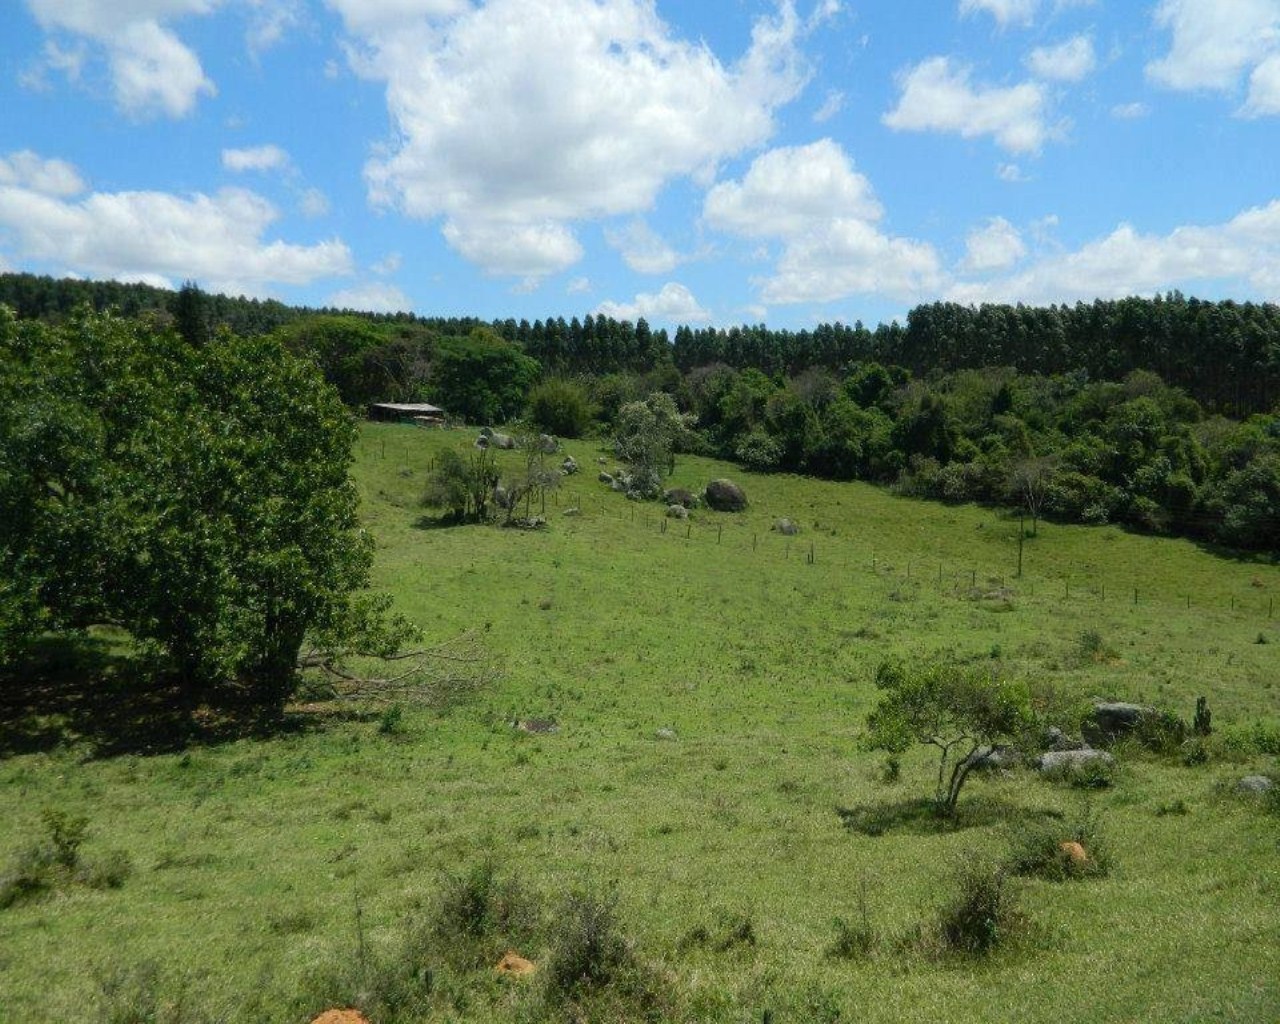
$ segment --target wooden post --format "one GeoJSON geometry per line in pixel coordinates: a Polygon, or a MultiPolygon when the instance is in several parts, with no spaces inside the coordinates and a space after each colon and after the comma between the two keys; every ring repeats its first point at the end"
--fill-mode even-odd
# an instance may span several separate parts
{"type": "Polygon", "coordinates": [[[667,530],[667,521],[664,517],[661,524],[661,533],[665,534],[667,530]]]}
{"type": "Polygon", "coordinates": [[[815,557],[814,544],[811,540],[809,553],[808,560],[811,565],[815,563],[815,557]]]}
{"type": "Polygon", "coordinates": [[[718,524],[717,533],[717,544],[720,544],[722,537],[722,524],[718,524]]]}
{"type": "Polygon", "coordinates": [[[1020,512],[1019,524],[1018,545],[1017,578],[1021,578],[1023,569],[1023,547],[1025,534],[1024,521],[1024,515],[1020,512]]]}
{"type": "Polygon", "coordinates": [[[752,547],[753,552],[755,552],[757,548],[758,535],[753,532],[752,547]]]}
{"type": "Polygon", "coordinates": [[[691,523],[687,523],[686,535],[686,539],[691,539],[691,523]]]}
{"type": "Polygon", "coordinates": [[[938,582],[940,588],[943,582],[943,567],[940,562],[938,573],[938,582]]]}
{"type": "Polygon", "coordinates": [[[976,569],[971,570],[971,588],[976,589],[976,569]]]}

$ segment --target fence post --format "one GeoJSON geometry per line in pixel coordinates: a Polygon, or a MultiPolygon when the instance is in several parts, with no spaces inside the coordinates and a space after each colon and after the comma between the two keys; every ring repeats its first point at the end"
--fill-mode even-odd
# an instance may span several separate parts
{"type": "Polygon", "coordinates": [[[691,522],[687,526],[686,539],[691,539],[691,522]]]}
{"type": "Polygon", "coordinates": [[[815,557],[814,544],[811,540],[809,553],[808,557],[808,561],[811,565],[815,563],[815,557]]]}
{"type": "Polygon", "coordinates": [[[971,570],[971,588],[976,589],[976,569],[971,570]]]}
{"type": "Polygon", "coordinates": [[[720,544],[722,537],[722,524],[718,524],[717,533],[717,544],[720,544]]]}
{"type": "Polygon", "coordinates": [[[753,532],[752,543],[752,549],[754,553],[757,548],[758,535],[753,532]]]}

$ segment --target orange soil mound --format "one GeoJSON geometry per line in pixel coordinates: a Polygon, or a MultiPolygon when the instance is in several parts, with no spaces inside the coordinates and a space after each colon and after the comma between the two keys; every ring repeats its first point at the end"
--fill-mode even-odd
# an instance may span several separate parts
{"type": "Polygon", "coordinates": [[[536,968],[532,962],[520,956],[513,951],[508,951],[494,968],[500,974],[519,976],[527,975],[534,972],[536,968]]]}
{"type": "Polygon", "coordinates": [[[1068,857],[1073,863],[1080,864],[1087,862],[1088,858],[1088,854],[1084,848],[1079,842],[1071,841],[1067,841],[1060,844],[1060,848],[1068,857]]]}
{"type": "Polygon", "coordinates": [[[352,1009],[329,1009],[314,1019],[310,1024],[371,1024],[359,1011],[352,1009]]]}

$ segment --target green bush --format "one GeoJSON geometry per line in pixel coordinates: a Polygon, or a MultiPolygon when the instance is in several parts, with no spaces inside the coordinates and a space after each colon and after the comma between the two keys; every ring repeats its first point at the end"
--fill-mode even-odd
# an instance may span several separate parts
{"type": "Polygon", "coordinates": [[[1009,871],[1015,875],[1035,877],[1051,881],[1059,881],[1104,876],[1109,872],[1111,860],[1107,845],[1092,815],[1087,810],[1078,821],[1071,823],[1045,818],[1016,823],[1009,828],[1010,851],[1007,863],[1009,871]],[[1073,851],[1068,844],[1079,844],[1085,855],[1084,859],[1072,855],[1073,851]]]}
{"type": "Polygon", "coordinates": [[[578,890],[565,897],[554,919],[552,948],[546,965],[548,985],[560,994],[569,995],[581,989],[607,985],[631,958],[631,951],[618,930],[615,898],[589,890],[578,890]]]}
{"type": "Polygon", "coordinates": [[[594,419],[594,410],[584,389],[574,382],[560,378],[548,378],[533,388],[528,397],[528,417],[532,424],[545,433],[562,437],[577,438],[582,436],[589,430],[594,419]]]}
{"type": "Polygon", "coordinates": [[[98,993],[98,1021],[102,1024],[197,1024],[208,1019],[188,1005],[183,985],[167,982],[160,967],[149,961],[134,967],[119,967],[100,972],[97,979],[98,993]]]}
{"type": "Polygon", "coordinates": [[[1025,924],[1025,919],[1019,908],[1017,893],[1010,884],[1006,867],[994,865],[980,857],[966,859],[957,870],[954,895],[941,910],[938,923],[941,938],[946,949],[971,955],[985,955],[1010,940],[1025,924]]]}
{"type": "Polygon", "coordinates": [[[492,861],[484,861],[462,874],[452,877],[447,881],[429,930],[448,960],[469,965],[491,965],[506,949],[526,946],[537,927],[538,911],[535,901],[527,895],[516,880],[500,878],[492,861]]]}

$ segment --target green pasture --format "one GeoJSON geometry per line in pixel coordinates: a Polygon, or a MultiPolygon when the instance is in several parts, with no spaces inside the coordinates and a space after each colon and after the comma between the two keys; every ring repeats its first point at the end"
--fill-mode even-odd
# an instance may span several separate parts
{"type": "MultiPolygon", "coordinates": [[[[1280,819],[1229,793],[1240,775],[1277,770],[1276,756],[1224,744],[1205,765],[1125,751],[1115,786],[1087,793],[1017,772],[966,786],[958,826],[941,830],[898,810],[932,790],[927,752],[906,756],[898,782],[884,781],[883,758],[858,747],[878,664],[889,655],[992,663],[1060,696],[1138,698],[1190,717],[1197,695],[1207,695],[1219,736],[1280,720],[1280,567],[1270,561],[1232,559],[1185,541],[1045,523],[1023,543],[1023,576],[1016,577],[1018,520],[990,509],[914,502],[870,486],[747,474],[729,465],[682,455],[670,484],[696,490],[718,475],[740,481],[752,505],[741,515],[696,510],[687,524],[612,492],[595,478],[613,460],[592,441],[568,444],[582,469],[548,500],[545,530],[440,525],[417,504],[425,472],[442,445],[470,446],[471,434],[372,424],[362,430],[355,473],[378,552],[376,580],[433,641],[475,630],[500,670],[490,686],[443,709],[406,706],[398,729],[382,730],[379,715],[309,705],[292,716],[292,730],[157,754],[98,755],[88,734],[0,759],[1,858],[38,839],[48,807],[90,818],[85,857],[122,849],[135,868],[120,889],[69,888],[0,911],[0,1023],[108,1020],[102,979],[141,964],[156,964],[164,988],[213,1021],[307,1021],[306,995],[334,962],[393,946],[406,918],[432,903],[444,877],[491,857],[500,872],[551,898],[581,884],[616,893],[621,925],[667,982],[684,1019],[727,1021],[1274,1021],[1280,1018],[1280,819]],[[1047,811],[1078,816],[1087,800],[1107,838],[1114,864],[1107,877],[1072,883],[1020,882],[1029,929],[1015,947],[980,962],[922,955],[906,938],[945,899],[958,860],[1003,851],[1009,826],[1047,811]],[[883,939],[865,959],[830,958],[836,922],[865,912],[883,939]],[[756,940],[720,951],[681,940],[732,915],[751,920],[756,940]],[[883,835],[849,829],[841,812],[882,811],[883,835]],[[554,719],[558,732],[528,736],[510,724],[528,718],[554,719]],[[769,529],[783,515],[802,526],[792,539],[769,529]]],[[[473,996],[440,1009],[437,1020],[527,1020],[533,1004],[523,993],[478,976],[473,996]]],[[[524,456],[498,453],[513,469],[524,456]]]]}

